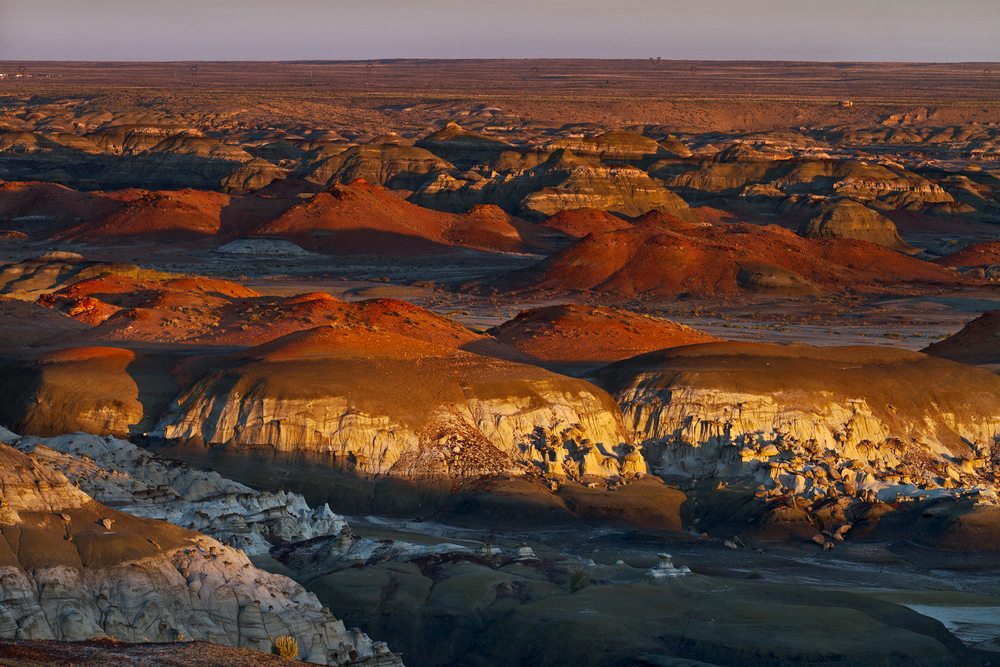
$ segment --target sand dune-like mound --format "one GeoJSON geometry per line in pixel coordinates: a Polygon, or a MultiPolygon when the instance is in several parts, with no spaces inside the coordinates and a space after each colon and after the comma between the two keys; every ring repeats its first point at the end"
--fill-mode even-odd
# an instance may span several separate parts
{"type": "Polygon", "coordinates": [[[88,324],[96,323],[54,312],[50,309],[24,300],[0,296],[0,348],[13,348],[38,345],[48,339],[61,334],[78,334],[88,329],[88,324]]]}
{"type": "MultiPolygon", "coordinates": [[[[301,459],[308,468],[340,471],[356,478],[374,479],[382,476],[440,488],[453,480],[503,474],[519,477],[557,468],[562,474],[607,476],[641,469],[641,457],[635,456],[615,403],[602,391],[584,381],[560,376],[536,367],[500,361],[384,331],[322,327],[285,336],[238,354],[194,384],[173,405],[157,428],[168,441],[206,446],[223,445],[231,457],[271,456],[282,466],[301,459]]],[[[359,496],[352,500],[334,477],[309,484],[327,497],[336,511],[347,503],[356,508],[372,501],[359,496]]]]}
{"type": "Polygon", "coordinates": [[[805,238],[819,239],[852,238],[871,242],[909,255],[918,254],[920,250],[904,242],[900,237],[892,221],[860,203],[847,199],[841,199],[820,214],[803,222],[797,233],[805,238]]]}
{"type": "Polygon", "coordinates": [[[211,192],[189,190],[177,191],[157,191],[132,190],[116,193],[115,197],[125,205],[105,215],[96,217],[57,234],[56,238],[93,241],[124,239],[141,239],[145,241],[174,242],[194,240],[218,234],[220,230],[222,209],[229,205],[230,199],[227,195],[211,192]]]}
{"type": "Polygon", "coordinates": [[[642,295],[658,297],[688,294],[702,296],[753,293],[789,294],[858,292],[875,293],[898,288],[902,282],[914,286],[930,283],[953,284],[962,280],[951,272],[867,242],[847,239],[807,240],[779,227],[736,224],[669,232],[639,229],[593,234],[557,252],[531,268],[507,274],[494,282],[519,290],[592,290],[630,297],[642,295]]]}
{"type": "MultiPolygon", "coordinates": [[[[132,642],[174,642],[187,639],[268,651],[275,631],[298,638],[299,657],[327,663],[327,657],[348,657],[344,645],[371,655],[376,648],[366,636],[352,637],[318,600],[290,579],[256,569],[245,554],[198,533],[161,521],[136,517],[101,505],[71,484],[64,475],[41,461],[0,443],[0,464],[4,471],[4,483],[0,489],[0,569],[4,580],[0,618],[0,637],[27,640],[77,641],[109,636],[132,642]]],[[[399,657],[384,651],[385,664],[400,665],[399,657]]]]}
{"type": "Polygon", "coordinates": [[[605,211],[591,208],[577,208],[575,209],[565,209],[547,218],[540,224],[558,231],[575,240],[592,233],[600,233],[629,228],[630,224],[624,220],[605,211]]]}
{"type": "Polygon", "coordinates": [[[130,426],[139,423],[143,416],[143,407],[138,398],[139,389],[128,373],[128,368],[135,360],[135,354],[124,349],[97,347],[83,347],[44,353],[19,362],[8,362],[0,379],[0,388],[5,398],[0,404],[0,423],[18,432],[42,436],[48,436],[80,430],[103,435],[128,435],[130,426]]]}
{"type": "Polygon", "coordinates": [[[934,260],[934,263],[944,266],[957,267],[980,267],[1000,264],[1000,241],[990,241],[986,242],[973,244],[934,260]]]}
{"type": "Polygon", "coordinates": [[[626,310],[602,307],[598,308],[569,304],[523,311],[514,319],[492,329],[488,333],[501,342],[549,362],[562,363],[608,363],[628,358],[645,352],[684,345],[711,342],[718,339],[685,326],[664,320],[636,314],[626,310]]]}
{"type": "Polygon", "coordinates": [[[293,206],[274,219],[253,229],[251,234],[283,237],[309,250],[336,254],[369,253],[410,254],[418,252],[432,252],[445,245],[444,232],[453,220],[452,216],[424,209],[400,200],[379,187],[370,185],[362,179],[346,185],[335,184],[329,191],[318,194],[293,206]]]}
{"type": "Polygon", "coordinates": [[[933,343],[921,351],[933,356],[969,364],[988,364],[1000,362],[1000,311],[989,311],[965,325],[962,330],[943,340],[933,343]]]}

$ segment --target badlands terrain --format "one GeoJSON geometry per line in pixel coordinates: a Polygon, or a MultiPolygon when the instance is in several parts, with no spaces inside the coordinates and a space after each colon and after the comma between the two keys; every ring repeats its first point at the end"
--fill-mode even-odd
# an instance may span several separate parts
{"type": "Polygon", "coordinates": [[[270,651],[280,636],[296,640],[292,658],[319,664],[449,666],[1000,665],[1000,174],[1000,76],[989,63],[939,64],[666,62],[642,61],[408,61],[260,63],[0,63],[0,205],[0,664],[288,664],[270,651]]]}

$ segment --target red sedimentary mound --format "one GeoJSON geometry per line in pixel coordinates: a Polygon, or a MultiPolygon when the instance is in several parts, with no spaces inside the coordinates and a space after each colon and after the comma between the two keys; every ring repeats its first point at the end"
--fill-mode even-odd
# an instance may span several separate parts
{"type": "Polygon", "coordinates": [[[253,346],[305,329],[325,326],[366,331],[387,331],[410,338],[461,349],[492,357],[530,363],[537,361],[534,357],[498,343],[490,337],[474,333],[454,321],[403,301],[392,299],[377,299],[348,303],[321,292],[285,297],[263,296],[236,283],[204,277],[153,279],[142,279],[116,275],[106,275],[83,281],[40,297],[39,304],[55,309],[94,328],[75,332],[63,343],[162,342],[182,342],[234,346],[253,346]]]}
{"type": "Polygon", "coordinates": [[[579,305],[567,304],[524,311],[515,318],[489,331],[500,342],[550,362],[562,363],[583,362],[609,363],[659,349],[699,343],[713,342],[719,339],[685,326],[615,308],[595,308],[579,305]]]}
{"type": "Polygon", "coordinates": [[[57,238],[94,241],[126,238],[141,239],[147,241],[177,242],[194,240],[219,234],[223,209],[229,205],[231,197],[219,193],[193,190],[164,191],[126,190],[105,196],[109,200],[117,200],[120,205],[104,215],[88,216],[88,220],[57,234],[57,238]]]}
{"type": "Polygon", "coordinates": [[[934,263],[944,266],[957,267],[969,267],[982,266],[1000,263],[1000,240],[968,246],[954,253],[935,259],[934,263]]]}
{"type": "Polygon", "coordinates": [[[121,206],[120,202],[112,201],[98,193],[82,193],[56,184],[32,182],[0,182],[0,218],[3,222],[3,227],[27,232],[29,236],[34,236],[35,230],[52,226],[64,226],[79,220],[105,214],[121,206]]]}
{"type": "Polygon", "coordinates": [[[327,191],[317,194],[294,205],[272,220],[251,230],[251,234],[277,236],[288,239],[309,250],[339,254],[373,253],[378,254],[409,254],[439,250],[446,244],[444,233],[454,220],[454,216],[429,210],[407,203],[377,186],[372,186],[360,178],[346,185],[336,184],[327,191]]]}
{"type": "Polygon", "coordinates": [[[445,232],[444,237],[447,241],[455,245],[486,250],[514,253],[520,253],[542,249],[550,251],[554,249],[544,237],[548,230],[541,226],[526,222],[508,214],[495,205],[476,205],[467,213],[458,217],[445,232]]]}
{"type": "Polygon", "coordinates": [[[573,239],[578,239],[592,233],[601,233],[625,229],[631,226],[628,222],[605,211],[589,208],[565,209],[544,220],[541,225],[558,231],[573,239]]]}
{"type": "Polygon", "coordinates": [[[962,330],[951,336],[928,346],[922,351],[930,355],[964,363],[994,363],[1000,361],[1000,311],[989,311],[967,324],[962,330]]]}
{"type": "Polygon", "coordinates": [[[881,293],[907,282],[911,287],[929,283],[956,284],[964,281],[953,273],[932,264],[908,257],[871,243],[852,239],[808,240],[780,227],[735,224],[723,226],[666,231],[655,229],[634,229],[591,235],[559,251],[533,267],[505,275],[496,282],[521,290],[594,290],[629,298],[643,294],[655,297],[683,295],[712,296],[746,293],[769,294],[863,293],[881,293]]]}

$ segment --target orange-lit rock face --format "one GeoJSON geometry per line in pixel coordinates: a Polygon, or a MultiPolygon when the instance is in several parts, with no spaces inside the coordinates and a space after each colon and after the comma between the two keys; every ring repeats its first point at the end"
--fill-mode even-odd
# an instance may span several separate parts
{"type": "Polygon", "coordinates": [[[138,400],[138,386],[128,374],[128,367],[136,360],[133,352],[116,348],[84,347],[39,354],[25,361],[12,362],[4,371],[1,385],[6,399],[0,409],[0,423],[8,424],[18,432],[47,436],[80,430],[100,434],[128,435],[130,426],[138,423],[143,417],[143,406],[138,400]]]}
{"type": "Polygon", "coordinates": [[[594,381],[614,395],[645,449],[649,465],[655,470],[689,475],[748,478],[777,495],[784,490],[816,500],[840,493],[884,500],[919,489],[982,484],[992,490],[997,480],[995,439],[1000,432],[1000,412],[994,399],[1000,390],[1000,380],[988,371],[915,352],[870,346],[826,347],[748,343],[711,343],[649,353],[603,368],[594,381]]]}
{"type": "Polygon", "coordinates": [[[501,342],[550,362],[563,363],[587,362],[596,363],[608,363],[659,349],[714,341],[718,339],[685,326],[661,319],[635,314],[623,309],[574,305],[563,305],[524,311],[516,318],[493,329],[488,332],[501,342]]]}
{"type": "Polygon", "coordinates": [[[336,465],[365,476],[390,475],[401,478],[470,477],[501,473],[518,475],[546,469],[549,448],[557,447],[558,462],[573,467],[573,474],[613,475],[622,471],[633,448],[616,406],[607,394],[584,381],[560,376],[537,368],[461,352],[453,348],[376,329],[323,327],[291,334],[238,354],[220,369],[210,372],[180,397],[160,424],[164,438],[249,448],[264,447],[272,451],[332,454],[336,465]]]}

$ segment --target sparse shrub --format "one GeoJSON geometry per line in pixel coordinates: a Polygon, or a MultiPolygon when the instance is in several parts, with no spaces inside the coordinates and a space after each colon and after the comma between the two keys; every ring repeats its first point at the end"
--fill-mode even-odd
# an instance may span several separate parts
{"type": "Polygon", "coordinates": [[[272,653],[287,658],[296,658],[299,652],[299,648],[296,640],[290,636],[282,636],[272,640],[272,653]]]}
{"type": "Polygon", "coordinates": [[[570,573],[569,582],[570,591],[574,593],[583,589],[590,585],[591,581],[590,575],[585,569],[577,569],[570,573]]]}

